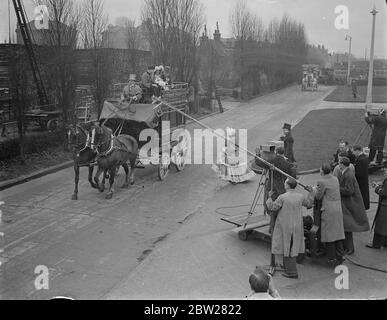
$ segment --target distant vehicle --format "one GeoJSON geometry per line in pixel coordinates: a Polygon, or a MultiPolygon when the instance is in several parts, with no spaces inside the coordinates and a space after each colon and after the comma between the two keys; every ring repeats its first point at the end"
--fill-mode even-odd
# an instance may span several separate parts
{"type": "Polygon", "coordinates": [[[302,86],[301,90],[304,91],[310,90],[313,91],[317,91],[318,89],[318,82],[321,71],[320,66],[318,65],[308,64],[310,65],[303,65],[303,73],[302,86]]]}

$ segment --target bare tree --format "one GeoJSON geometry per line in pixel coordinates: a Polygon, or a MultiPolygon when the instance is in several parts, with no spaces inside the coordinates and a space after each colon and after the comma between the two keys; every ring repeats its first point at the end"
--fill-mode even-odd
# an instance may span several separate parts
{"type": "Polygon", "coordinates": [[[34,0],[35,5],[44,5],[48,7],[49,28],[42,33],[45,43],[48,45],[47,50],[50,56],[54,58],[51,64],[45,72],[48,85],[54,91],[53,94],[59,107],[62,111],[64,123],[66,123],[73,104],[74,92],[73,88],[74,84],[73,54],[72,50],[76,48],[78,41],[78,35],[80,19],[79,9],[74,0],[34,0]]]}
{"type": "Polygon", "coordinates": [[[135,20],[132,20],[127,17],[122,16],[116,19],[115,24],[123,28],[124,32],[126,47],[130,50],[129,55],[130,65],[133,73],[137,73],[138,66],[139,60],[139,55],[138,51],[140,46],[140,36],[135,20]]]}
{"type": "Polygon", "coordinates": [[[9,56],[10,60],[10,77],[11,87],[10,92],[15,108],[15,113],[18,131],[19,143],[19,151],[21,162],[23,165],[25,161],[25,132],[27,124],[25,117],[25,113],[31,102],[34,92],[32,82],[32,78],[27,58],[23,50],[15,50],[12,55],[9,56]]]}
{"type": "Polygon", "coordinates": [[[204,10],[199,0],[145,0],[142,17],[146,25],[149,42],[151,43],[155,61],[172,67],[172,71],[180,81],[185,81],[189,82],[193,79],[195,71],[196,63],[195,49],[197,45],[200,32],[204,22],[204,10]]]}
{"type": "Polygon", "coordinates": [[[175,69],[178,79],[190,82],[192,79],[195,67],[197,62],[194,55],[200,32],[204,23],[204,10],[202,4],[197,0],[175,0],[170,9],[170,26],[172,31],[173,47],[172,55],[175,69]]]}
{"type": "Polygon", "coordinates": [[[172,33],[170,29],[170,9],[174,0],[144,0],[144,4],[142,12],[142,19],[146,26],[148,39],[151,44],[155,61],[159,61],[165,65],[169,64],[170,58],[172,39],[172,33]]]}
{"type": "Polygon", "coordinates": [[[107,94],[110,80],[109,78],[108,61],[109,57],[108,57],[106,49],[102,49],[103,45],[103,32],[106,30],[108,18],[104,10],[104,0],[84,0],[81,8],[82,12],[81,34],[82,44],[83,48],[91,50],[91,56],[94,72],[93,82],[94,90],[94,97],[99,114],[101,112],[102,106],[107,94]]]}
{"type": "Polygon", "coordinates": [[[82,6],[82,16],[81,31],[82,47],[86,49],[97,49],[102,47],[102,36],[104,31],[106,30],[108,18],[104,11],[104,0],[84,0],[82,6]]]}
{"type": "Polygon", "coordinates": [[[263,33],[258,24],[260,20],[254,15],[250,11],[247,5],[245,0],[238,0],[230,14],[230,21],[234,37],[237,39],[237,45],[238,49],[237,62],[239,71],[241,91],[242,100],[246,97],[245,92],[245,83],[246,63],[248,44],[255,40],[263,33]]]}

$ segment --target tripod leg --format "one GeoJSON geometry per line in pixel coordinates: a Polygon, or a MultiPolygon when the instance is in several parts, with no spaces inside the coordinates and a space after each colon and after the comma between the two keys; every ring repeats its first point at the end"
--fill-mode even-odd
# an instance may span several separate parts
{"type": "MultiPolygon", "coordinates": [[[[260,198],[262,194],[263,189],[262,188],[262,183],[263,179],[266,175],[266,170],[264,175],[264,173],[261,174],[261,176],[256,192],[247,218],[244,225],[244,227],[245,229],[248,224],[248,222],[250,218],[253,214],[258,204],[260,198]]],[[[264,189],[264,186],[263,187],[264,189]]]]}

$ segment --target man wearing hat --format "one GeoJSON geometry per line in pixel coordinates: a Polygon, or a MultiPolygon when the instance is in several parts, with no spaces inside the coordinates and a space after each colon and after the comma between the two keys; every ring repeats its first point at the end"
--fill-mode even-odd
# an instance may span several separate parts
{"type": "Polygon", "coordinates": [[[349,158],[343,157],[339,163],[342,173],[339,178],[341,200],[345,235],[344,248],[348,256],[354,253],[353,233],[366,232],[370,230],[369,222],[367,217],[361,192],[354,173],[349,170],[350,162],[349,158]]]}
{"type": "Polygon", "coordinates": [[[138,102],[141,100],[142,96],[142,89],[136,83],[136,75],[134,74],[130,74],[129,79],[128,85],[124,88],[122,93],[121,100],[123,102],[129,101],[138,102]]]}
{"type": "MultiPolygon", "coordinates": [[[[254,163],[250,164],[253,170],[258,172],[259,168],[269,169],[269,176],[265,184],[265,204],[268,197],[271,191],[272,193],[271,197],[274,202],[281,194],[286,193],[285,189],[285,185],[286,177],[274,169],[274,166],[292,177],[296,176],[294,171],[290,163],[284,156],[284,148],[280,147],[276,149],[276,154],[271,157],[271,159],[266,160],[272,165],[271,167],[267,165],[257,158],[256,158],[254,163]]],[[[276,216],[276,212],[271,212],[266,206],[266,209],[271,217],[270,232],[274,229],[274,227],[276,216]]]]}
{"type": "Polygon", "coordinates": [[[365,115],[365,121],[373,127],[370,144],[369,145],[370,152],[369,157],[369,161],[372,163],[377,153],[376,162],[377,164],[381,164],[383,160],[383,151],[385,143],[387,124],[386,112],[384,109],[380,109],[377,115],[371,115],[368,111],[365,115]]]}
{"type": "Polygon", "coordinates": [[[294,138],[292,137],[291,130],[292,128],[290,124],[286,123],[285,123],[283,127],[284,136],[280,139],[284,142],[285,156],[288,160],[291,163],[295,163],[296,161],[294,157],[293,147],[294,143],[294,138]]]}

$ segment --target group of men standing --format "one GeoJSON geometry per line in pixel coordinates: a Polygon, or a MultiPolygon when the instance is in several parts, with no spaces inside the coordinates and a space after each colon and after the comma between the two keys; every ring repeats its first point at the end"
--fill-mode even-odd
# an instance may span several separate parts
{"type": "MultiPolygon", "coordinates": [[[[308,196],[304,195],[295,191],[297,186],[293,148],[294,139],[291,134],[291,128],[290,124],[285,124],[283,141],[286,148],[277,148],[275,156],[268,160],[269,165],[257,157],[254,165],[270,170],[265,189],[267,196],[265,200],[265,208],[271,218],[270,231],[272,238],[272,266],[278,266],[277,260],[282,256],[283,262],[281,266],[284,270],[283,276],[290,278],[298,278],[297,265],[302,259],[305,249],[303,212],[302,207],[319,209],[319,216],[320,238],[327,255],[327,261],[329,265],[336,266],[342,263],[347,255],[351,255],[355,252],[353,233],[365,232],[370,230],[370,226],[366,212],[370,207],[369,178],[368,174],[370,158],[363,151],[362,147],[357,145],[350,149],[348,143],[342,142],[335,156],[335,165],[325,164],[320,167],[320,176],[315,187],[307,186],[308,196]],[[288,178],[275,170],[279,169],[290,177],[288,178]]],[[[375,191],[380,197],[379,205],[374,224],[375,232],[373,242],[367,245],[368,248],[379,249],[383,246],[387,246],[387,178],[382,185],[375,185],[375,191]]]]}

